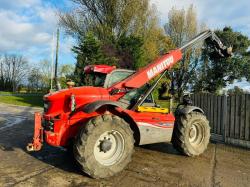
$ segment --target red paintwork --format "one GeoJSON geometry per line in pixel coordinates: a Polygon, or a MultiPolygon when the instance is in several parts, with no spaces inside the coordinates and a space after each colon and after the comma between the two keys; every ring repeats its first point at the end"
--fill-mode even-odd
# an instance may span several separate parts
{"type": "Polygon", "coordinates": [[[164,128],[173,128],[173,126],[175,119],[174,115],[171,113],[167,114],[159,113],[141,112],[134,111],[128,110],[126,110],[126,113],[133,117],[133,118],[136,123],[138,122],[142,122],[151,124],[152,126],[164,128]],[[166,126],[160,125],[163,123],[168,123],[172,125],[166,126]]]}
{"type": "MultiPolygon", "coordinates": [[[[110,95],[109,91],[115,88],[138,88],[145,84],[165,70],[170,68],[181,59],[182,55],[180,50],[174,50],[156,60],[155,61],[123,81],[120,82],[110,88],[84,87],[69,88],[45,95],[43,100],[49,101],[50,105],[49,110],[45,113],[43,115],[44,120],[52,120],[54,123],[54,131],[44,130],[45,139],[48,144],[55,146],[66,146],[70,138],[76,136],[80,126],[84,125],[86,121],[95,116],[102,115],[105,111],[94,112],[90,114],[85,113],[80,109],[87,104],[99,100],[111,100],[115,101],[125,94],[121,92],[116,95],[110,95]],[[76,107],[76,111],[72,113],[70,109],[71,99],[72,93],[75,97],[76,107]]],[[[117,112],[122,113],[126,113],[135,123],[140,122],[144,122],[152,125],[158,128],[173,128],[174,121],[175,119],[173,113],[167,114],[145,112],[141,113],[136,111],[128,110],[124,110],[120,108],[116,108],[117,112]],[[163,124],[168,124],[168,126],[164,126],[163,124]]],[[[83,70],[88,73],[91,71],[109,74],[116,68],[112,66],[102,65],[96,65],[92,66],[88,66],[83,70]]],[[[36,123],[35,128],[37,127],[36,123]]]]}
{"type": "Polygon", "coordinates": [[[85,67],[84,70],[85,73],[97,72],[107,74],[111,72],[115,69],[116,69],[116,66],[100,65],[89,65],[85,67]]]}
{"type": "Polygon", "coordinates": [[[33,142],[27,145],[27,149],[30,151],[37,151],[41,150],[43,141],[43,130],[41,120],[42,122],[41,118],[41,114],[39,112],[35,112],[34,117],[34,124],[35,122],[34,133],[33,142]]]}
{"type": "Polygon", "coordinates": [[[75,136],[80,125],[87,121],[91,117],[99,115],[99,114],[95,112],[91,114],[86,114],[80,110],[85,104],[90,103],[97,100],[109,100],[109,94],[106,88],[93,87],[76,87],[74,88],[66,89],[55,92],[44,96],[44,100],[49,101],[50,105],[49,109],[43,116],[45,120],[54,120],[54,132],[49,131],[45,131],[45,138],[47,143],[54,146],[65,146],[68,139],[75,136]],[[76,107],[76,111],[72,116],[70,108],[71,96],[73,93],[75,96],[75,101],[77,105],[76,107]]]}
{"type": "Polygon", "coordinates": [[[145,67],[141,69],[137,72],[123,81],[120,82],[112,86],[112,87],[108,89],[111,90],[115,88],[125,88],[123,87],[132,88],[139,88],[150,81],[151,80],[155,77],[160,74],[164,71],[171,68],[172,66],[180,60],[182,59],[182,54],[181,50],[177,49],[177,50],[170,51],[170,52],[160,57],[153,62],[149,64],[145,67]],[[152,76],[153,77],[148,77],[148,72],[151,70],[155,70],[153,69],[160,70],[152,76]]]}

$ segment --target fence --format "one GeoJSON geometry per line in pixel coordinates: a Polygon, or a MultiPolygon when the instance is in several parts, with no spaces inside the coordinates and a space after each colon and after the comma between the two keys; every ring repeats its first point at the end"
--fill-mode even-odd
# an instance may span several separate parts
{"type": "Polygon", "coordinates": [[[218,96],[210,94],[195,94],[190,96],[193,101],[193,104],[203,109],[210,123],[211,131],[211,135],[212,133],[211,139],[215,141],[222,141],[231,144],[248,148],[250,148],[250,94],[239,95],[231,96],[218,96]]]}

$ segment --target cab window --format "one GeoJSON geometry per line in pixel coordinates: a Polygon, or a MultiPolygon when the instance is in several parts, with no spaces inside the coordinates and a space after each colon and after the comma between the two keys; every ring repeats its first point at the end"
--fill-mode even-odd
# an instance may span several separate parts
{"type": "Polygon", "coordinates": [[[84,82],[86,86],[102,87],[104,86],[105,78],[106,78],[106,74],[100,73],[94,72],[96,73],[93,73],[85,74],[85,77],[84,82]]]}
{"type": "Polygon", "coordinates": [[[125,79],[129,76],[135,72],[131,71],[115,71],[110,75],[107,85],[107,87],[109,87],[115,84],[116,83],[117,83],[125,79]]]}
{"type": "MultiPolygon", "coordinates": [[[[129,108],[133,107],[141,96],[149,89],[150,85],[147,84],[142,87],[137,89],[132,90],[127,93],[122,97],[119,100],[119,101],[122,105],[125,108],[129,108]]],[[[149,106],[154,107],[156,105],[153,98],[152,94],[150,94],[145,100],[142,106],[149,106]]]]}

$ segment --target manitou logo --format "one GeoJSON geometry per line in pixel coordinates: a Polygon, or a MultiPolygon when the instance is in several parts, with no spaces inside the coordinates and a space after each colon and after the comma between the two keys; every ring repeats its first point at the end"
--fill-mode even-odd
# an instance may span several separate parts
{"type": "Polygon", "coordinates": [[[162,62],[158,64],[152,68],[148,71],[147,72],[148,79],[150,79],[164,70],[171,64],[175,61],[174,60],[173,56],[171,56],[162,62]]]}

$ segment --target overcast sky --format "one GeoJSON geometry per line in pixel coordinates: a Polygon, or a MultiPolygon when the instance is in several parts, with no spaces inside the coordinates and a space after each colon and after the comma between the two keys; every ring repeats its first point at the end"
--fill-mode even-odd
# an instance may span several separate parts
{"type": "MultiPolygon", "coordinates": [[[[0,53],[21,53],[33,63],[37,63],[40,59],[51,59],[51,53],[52,33],[56,31],[57,25],[56,9],[69,9],[71,4],[69,0],[0,0],[0,18],[1,22],[0,37],[0,53]]],[[[228,25],[250,37],[250,5],[249,0],[199,0],[151,0],[151,2],[155,4],[159,12],[161,24],[167,23],[168,11],[174,6],[177,8],[186,8],[193,4],[197,11],[199,21],[206,23],[207,26],[212,29],[222,28],[228,25]]],[[[74,57],[71,51],[72,43],[72,39],[62,34],[60,44],[59,63],[75,63],[74,57]]]]}

